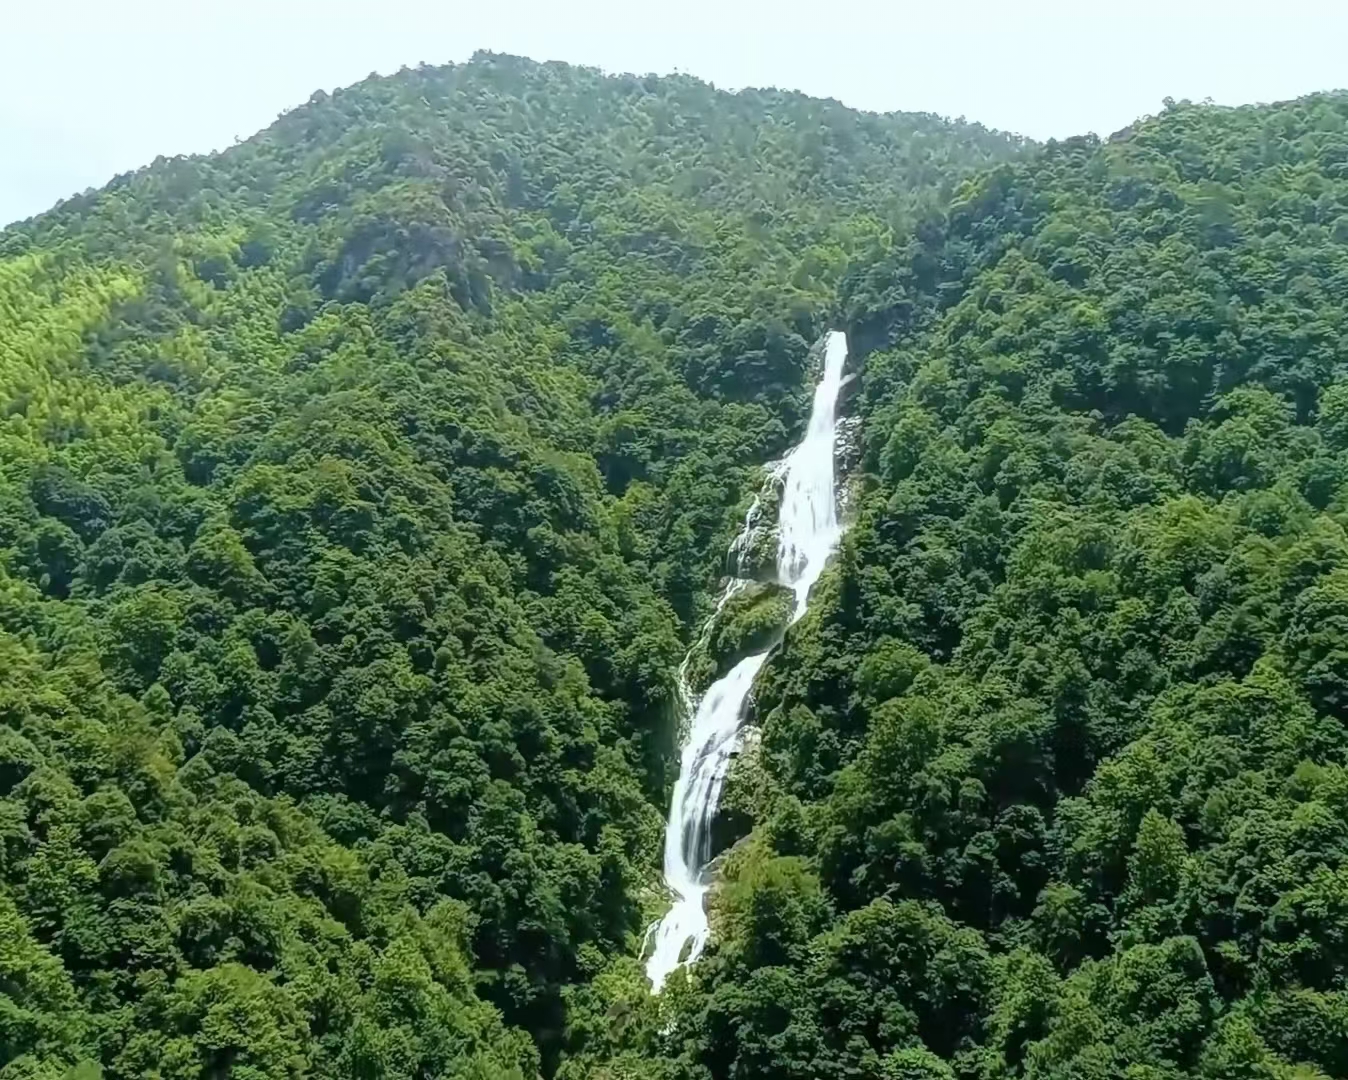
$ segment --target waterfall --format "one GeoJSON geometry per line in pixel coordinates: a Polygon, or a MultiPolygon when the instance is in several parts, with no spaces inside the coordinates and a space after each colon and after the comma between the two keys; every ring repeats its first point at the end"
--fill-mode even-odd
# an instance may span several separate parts
{"type": "MultiPolygon", "coordinates": [[[[710,932],[704,902],[709,885],[710,833],[725,777],[737,745],[744,705],[769,649],[744,658],[708,688],[697,705],[681,753],[681,764],[673,795],[666,833],[663,871],[674,901],[668,913],[650,929],[655,944],[647,963],[647,974],[656,992],[675,968],[696,959],[704,948],[710,932]]],[[[835,331],[827,336],[823,373],[816,387],[806,435],[779,466],[783,489],[779,516],[778,581],[794,590],[793,623],[805,614],[812,586],[818,579],[841,534],[835,486],[836,409],[848,350],[845,334],[835,331]]],[[[744,529],[731,546],[730,559],[733,574],[711,619],[715,619],[728,599],[748,583],[739,575],[740,558],[750,543],[758,512],[757,500],[746,517],[744,529]]],[[[685,700],[692,712],[692,700],[684,687],[685,700]]]]}

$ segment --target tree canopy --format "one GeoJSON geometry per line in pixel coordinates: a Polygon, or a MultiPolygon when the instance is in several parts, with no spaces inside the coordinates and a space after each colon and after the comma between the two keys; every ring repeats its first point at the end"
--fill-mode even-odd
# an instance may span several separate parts
{"type": "Polygon", "coordinates": [[[839,293],[854,339],[868,351],[854,409],[862,425],[849,535],[818,599],[761,676],[749,833],[729,859],[718,902],[715,945],[653,1030],[677,1077],[1272,1078],[1343,1076],[1348,1066],[1348,955],[1343,950],[1348,851],[1345,629],[1348,562],[1348,445],[1340,431],[1348,357],[1348,100],[1342,93],[1255,109],[1176,104],[1109,140],[1069,139],[982,172],[879,262],[852,264],[839,293]]]}
{"type": "Polygon", "coordinates": [[[655,904],[665,805],[676,751],[675,669],[715,587],[725,545],[762,465],[790,445],[808,400],[810,355],[850,259],[883,245],[979,167],[1018,152],[1016,139],[923,115],[870,116],[787,92],[722,93],[690,78],[640,79],[484,54],[463,65],[407,71],[312,100],[221,155],[163,160],[0,234],[0,1077],[529,1077],[552,1073],[583,1039],[595,987],[622,985],[655,904]]]}
{"type": "MultiPolygon", "coordinates": [[[[1034,145],[975,125],[916,114],[872,115],[780,90],[724,93],[688,77],[630,77],[482,53],[466,64],[405,71],[312,100],[221,155],[163,160],[0,233],[0,1080],[364,1078],[680,1080],[1311,1079],[1348,1073],[1348,96],[1328,94],[1247,109],[1177,103],[1113,136],[1034,145]],[[644,932],[657,909],[664,812],[677,760],[679,665],[712,607],[729,542],[768,464],[799,436],[815,371],[811,344],[838,325],[852,341],[845,540],[810,609],[768,661],[753,697],[752,733],[727,782],[711,949],[653,998],[639,965],[644,932]]],[[[706,637],[698,678],[777,635],[781,595],[766,585],[745,593],[706,637]]]]}

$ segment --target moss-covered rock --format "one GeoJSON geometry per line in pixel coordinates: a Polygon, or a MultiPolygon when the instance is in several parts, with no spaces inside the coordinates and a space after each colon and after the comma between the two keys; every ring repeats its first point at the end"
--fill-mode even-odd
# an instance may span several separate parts
{"type": "Polygon", "coordinates": [[[778,523],[782,490],[782,478],[773,471],[769,471],[747,514],[746,523],[749,527],[747,535],[742,532],[731,548],[727,571],[737,577],[758,581],[771,581],[776,580],[778,536],[778,523]]]}
{"type": "Polygon", "coordinates": [[[718,852],[725,851],[748,835],[761,818],[768,805],[771,780],[761,762],[761,732],[756,727],[745,727],[741,737],[741,745],[728,770],[715,817],[712,824],[712,850],[718,852]]]}
{"type": "Polygon", "coordinates": [[[759,582],[770,582],[776,579],[779,532],[776,524],[764,523],[754,530],[738,556],[738,566],[735,568],[740,576],[759,582]]]}
{"type": "Polygon", "coordinates": [[[784,586],[766,582],[753,582],[746,585],[728,601],[701,645],[695,649],[685,670],[685,677],[694,693],[700,693],[717,678],[725,674],[742,658],[771,647],[787,626],[792,612],[793,594],[784,586]]]}
{"type": "Polygon", "coordinates": [[[794,599],[791,590],[779,584],[760,582],[748,586],[729,601],[713,629],[709,642],[709,651],[717,663],[718,674],[727,671],[745,656],[768,648],[783,632],[791,617],[794,599]]]}

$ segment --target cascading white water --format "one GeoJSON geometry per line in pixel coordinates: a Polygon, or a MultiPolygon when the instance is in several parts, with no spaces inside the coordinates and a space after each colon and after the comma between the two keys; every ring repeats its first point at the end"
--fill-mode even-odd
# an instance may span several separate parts
{"type": "MultiPolygon", "coordinates": [[[[744,705],[768,654],[768,650],[744,658],[708,688],[696,707],[683,749],[666,832],[664,874],[674,901],[669,911],[650,931],[655,943],[647,964],[647,974],[656,992],[674,969],[699,957],[710,933],[704,902],[709,885],[710,833],[725,777],[737,745],[744,705]]],[[[779,519],[777,579],[794,590],[793,623],[805,614],[809,596],[841,534],[835,490],[836,409],[847,353],[846,335],[835,331],[827,336],[823,373],[816,387],[806,435],[779,466],[783,487],[779,519]]],[[[732,575],[712,618],[719,614],[728,599],[748,583],[739,575],[739,561],[753,536],[758,502],[746,517],[745,527],[731,547],[732,575]]],[[[691,709],[692,701],[684,686],[685,702],[691,709]]]]}

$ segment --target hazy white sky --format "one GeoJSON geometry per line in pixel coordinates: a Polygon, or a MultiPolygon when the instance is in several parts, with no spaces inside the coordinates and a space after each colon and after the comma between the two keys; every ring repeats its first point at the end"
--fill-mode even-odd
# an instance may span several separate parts
{"type": "Polygon", "coordinates": [[[38,212],[60,199],[165,154],[211,151],[256,131],[311,94],[406,65],[462,60],[480,48],[594,65],[612,71],[687,71],[727,88],[770,84],[837,98],[859,108],[933,111],[1039,137],[1115,131],[1142,113],[1155,112],[1166,95],[1231,103],[1275,100],[1348,85],[1348,4],[1343,0],[1205,3],[1194,0],[1076,0],[952,0],[946,3],[760,0],[683,0],[668,3],[503,0],[218,0],[0,0],[0,224],[38,212]]]}

